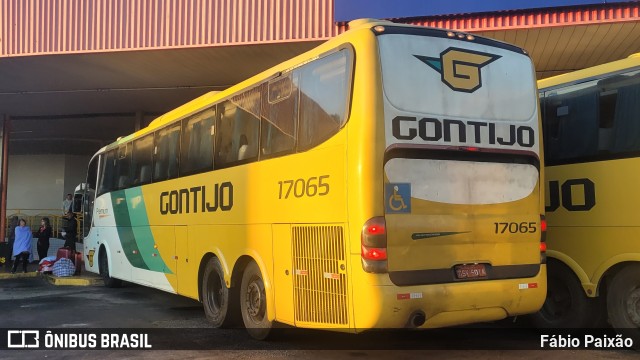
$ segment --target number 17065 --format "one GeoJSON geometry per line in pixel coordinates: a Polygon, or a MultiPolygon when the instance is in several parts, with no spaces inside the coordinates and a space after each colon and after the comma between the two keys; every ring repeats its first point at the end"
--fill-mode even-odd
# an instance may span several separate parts
{"type": "Polygon", "coordinates": [[[317,177],[311,177],[307,179],[301,178],[293,180],[278,181],[279,189],[278,199],[287,199],[292,195],[297,198],[305,196],[307,197],[322,196],[326,195],[330,192],[330,187],[327,181],[329,178],[329,174],[317,177]]]}
{"type": "Polygon", "coordinates": [[[522,222],[518,223],[514,222],[497,222],[493,224],[495,227],[494,231],[496,234],[513,233],[533,233],[537,232],[537,222],[522,222]]]}

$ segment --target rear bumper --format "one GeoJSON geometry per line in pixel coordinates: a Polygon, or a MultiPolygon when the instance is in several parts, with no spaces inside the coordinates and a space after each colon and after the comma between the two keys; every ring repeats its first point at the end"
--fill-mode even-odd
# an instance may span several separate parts
{"type": "Polygon", "coordinates": [[[353,324],[357,331],[375,328],[406,328],[416,327],[410,319],[416,314],[423,314],[426,321],[419,328],[435,328],[498,320],[511,316],[533,313],[540,309],[546,297],[546,265],[542,265],[538,274],[530,278],[481,281],[409,286],[394,286],[386,274],[377,275],[364,273],[361,269],[354,269],[353,298],[353,324]]]}

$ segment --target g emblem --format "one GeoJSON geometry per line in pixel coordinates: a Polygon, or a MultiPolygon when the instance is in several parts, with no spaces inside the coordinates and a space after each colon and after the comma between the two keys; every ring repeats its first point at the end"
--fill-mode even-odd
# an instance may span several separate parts
{"type": "Polygon", "coordinates": [[[481,73],[481,69],[502,56],[452,47],[447,49],[440,54],[440,58],[426,57],[428,56],[413,55],[418,59],[426,64],[441,74],[441,81],[455,91],[472,93],[482,86],[481,73]]]}

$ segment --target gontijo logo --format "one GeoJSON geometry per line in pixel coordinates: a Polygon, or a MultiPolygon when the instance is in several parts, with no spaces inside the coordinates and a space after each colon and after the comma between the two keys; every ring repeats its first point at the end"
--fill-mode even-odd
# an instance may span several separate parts
{"type": "Polygon", "coordinates": [[[430,57],[418,55],[413,55],[418,59],[426,64],[441,74],[441,81],[455,91],[472,93],[482,86],[481,73],[481,69],[502,56],[459,48],[451,47],[441,53],[439,58],[430,57]]]}

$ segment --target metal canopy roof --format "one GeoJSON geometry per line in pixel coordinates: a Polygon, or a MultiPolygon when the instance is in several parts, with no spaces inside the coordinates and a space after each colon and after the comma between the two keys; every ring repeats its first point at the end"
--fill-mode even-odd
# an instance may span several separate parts
{"type": "Polygon", "coordinates": [[[209,91],[222,90],[263,70],[316,46],[320,42],[301,42],[263,45],[231,46],[227,47],[138,51],[0,58],[0,112],[12,117],[11,154],[38,153],[59,153],[90,154],[121,136],[134,132],[135,120],[139,113],[144,114],[141,125],[145,126],[155,117],[209,91]],[[63,148],[58,145],[62,139],[73,146],[63,148]]]}
{"type": "MultiPolygon", "coordinates": [[[[162,113],[207,91],[224,89],[278,63],[316,46],[319,42],[291,43],[186,49],[150,50],[83,54],[53,55],[0,58],[0,111],[15,117],[75,114],[115,113],[142,111],[155,114],[162,113]]],[[[512,43],[526,49],[533,59],[539,78],[550,76],[621,59],[640,51],[640,21],[615,24],[602,24],[475,32],[476,34],[512,43]]]]}
{"type": "Polygon", "coordinates": [[[544,78],[601,64],[621,59],[640,51],[640,22],[628,22],[627,23],[567,26],[546,28],[507,30],[483,32],[477,34],[516,44],[526,49],[530,54],[536,67],[538,78],[544,78]]]}

